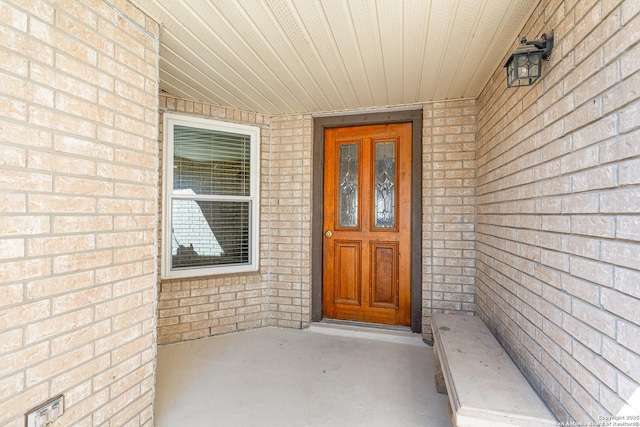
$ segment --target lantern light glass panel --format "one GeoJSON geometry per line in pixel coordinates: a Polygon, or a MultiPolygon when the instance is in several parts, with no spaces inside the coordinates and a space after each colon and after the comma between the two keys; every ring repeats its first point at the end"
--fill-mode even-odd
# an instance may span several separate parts
{"type": "Polygon", "coordinates": [[[542,50],[517,53],[517,52],[512,55],[506,66],[507,72],[507,81],[508,87],[530,86],[541,76],[542,50]]]}

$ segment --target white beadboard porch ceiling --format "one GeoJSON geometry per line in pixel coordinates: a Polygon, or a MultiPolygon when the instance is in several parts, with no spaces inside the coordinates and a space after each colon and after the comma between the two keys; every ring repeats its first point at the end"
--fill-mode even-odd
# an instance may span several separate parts
{"type": "Polygon", "coordinates": [[[160,39],[160,89],[176,97],[272,115],[299,113],[314,113],[402,105],[441,100],[477,97],[494,71],[502,62],[540,0],[133,0],[135,4],[162,25],[160,39]]]}

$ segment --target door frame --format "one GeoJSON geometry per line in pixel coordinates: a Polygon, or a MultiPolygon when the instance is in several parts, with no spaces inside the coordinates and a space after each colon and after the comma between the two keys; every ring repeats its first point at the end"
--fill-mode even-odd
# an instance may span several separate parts
{"type": "Polygon", "coordinates": [[[422,109],[408,109],[356,114],[350,114],[334,116],[319,116],[313,117],[313,143],[312,162],[313,166],[312,207],[312,284],[311,288],[312,312],[312,321],[317,322],[323,319],[323,276],[322,272],[323,264],[322,254],[323,236],[323,217],[324,195],[323,187],[324,159],[324,132],[326,128],[412,122],[411,222],[411,331],[418,333],[422,330],[422,174],[422,109]]]}

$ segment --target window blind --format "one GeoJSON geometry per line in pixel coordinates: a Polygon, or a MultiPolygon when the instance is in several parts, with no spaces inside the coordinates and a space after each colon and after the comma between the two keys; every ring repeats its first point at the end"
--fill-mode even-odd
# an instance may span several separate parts
{"type": "Polygon", "coordinates": [[[251,143],[249,135],[176,125],[174,129],[174,179],[173,186],[174,190],[191,190],[197,195],[221,195],[250,196],[251,168],[251,143]]]}

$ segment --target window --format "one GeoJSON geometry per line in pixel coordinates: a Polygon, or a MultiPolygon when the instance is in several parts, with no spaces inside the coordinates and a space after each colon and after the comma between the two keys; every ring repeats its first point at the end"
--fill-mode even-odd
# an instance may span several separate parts
{"type": "Polygon", "coordinates": [[[164,117],[163,222],[162,273],[164,278],[187,277],[258,270],[259,166],[259,128],[255,127],[166,113],[164,117]]]}

